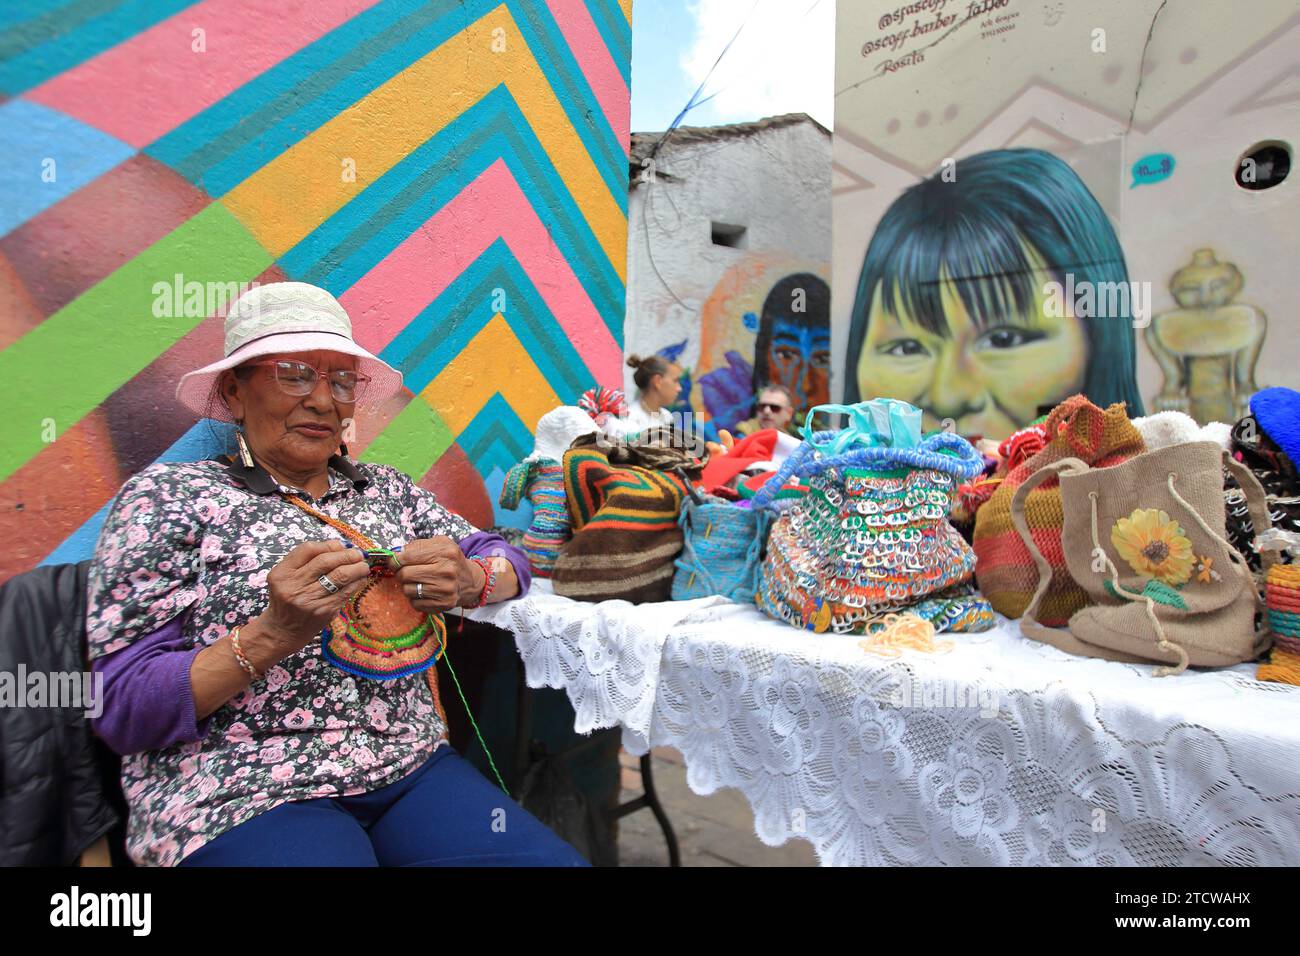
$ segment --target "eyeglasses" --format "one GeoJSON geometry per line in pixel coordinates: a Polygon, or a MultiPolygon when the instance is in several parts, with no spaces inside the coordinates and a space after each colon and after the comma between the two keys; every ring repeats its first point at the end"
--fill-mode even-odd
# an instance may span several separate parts
{"type": "MultiPolygon", "coordinates": [[[[247,366],[270,366],[273,370],[273,376],[283,392],[299,398],[313,393],[322,371],[304,362],[267,360],[246,363],[247,366]]],[[[372,377],[348,369],[336,369],[328,373],[332,396],[338,402],[344,404],[354,404],[365,391],[372,377]]]]}
{"type": "Polygon", "coordinates": [[[758,403],[757,407],[759,411],[765,411],[773,413],[785,410],[785,406],[781,404],[767,403],[758,403]]]}

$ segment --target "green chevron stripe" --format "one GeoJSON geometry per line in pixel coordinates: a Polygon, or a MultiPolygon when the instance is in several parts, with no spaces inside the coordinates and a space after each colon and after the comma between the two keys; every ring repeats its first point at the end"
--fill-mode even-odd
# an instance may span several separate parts
{"type": "Polygon", "coordinates": [[[418,482],[454,442],[454,437],[445,423],[423,398],[416,396],[372,442],[360,457],[361,461],[390,464],[418,482]]]}
{"type": "MultiPolygon", "coordinates": [[[[51,431],[61,436],[205,319],[207,315],[154,317],[155,282],[171,284],[176,273],[189,283],[248,283],[272,264],[272,258],[221,204],[212,204],[59,310],[0,354],[0,380],[6,387],[5,425],[0,431],[0,482],[5,480],[45,448],[51,431]]],[[[137,427],[148,428],[148,421],[139,421],[137,427]]]]}

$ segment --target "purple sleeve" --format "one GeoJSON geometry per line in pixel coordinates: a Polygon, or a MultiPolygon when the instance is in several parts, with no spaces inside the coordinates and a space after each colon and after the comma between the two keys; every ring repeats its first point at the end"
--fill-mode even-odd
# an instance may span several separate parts
{"type": "Polygon", "coordinates": [[[160,629],[140,638],[127,647],[92,661],[92,671],[103,677],[101,715],[90,720],[93,730],[114,751],[123,755],[164,748],[179,743],[197,741],[205,735],[211,716],[197,722],[190,678],[190,668],[201,647],[186,648],[181,632],[183,615],[177,615],[160,629]]]}
{"type": "Polygon", "coordinates": [[[511,545],[500,535],[488,532],[475,531],[458,542],[465,557],[503,557],[513,566],[519,585],[519,592],[517,596],[522,597],[528,592],[531,582],[531,570],[527,556],[519,549],[511,545]]]}

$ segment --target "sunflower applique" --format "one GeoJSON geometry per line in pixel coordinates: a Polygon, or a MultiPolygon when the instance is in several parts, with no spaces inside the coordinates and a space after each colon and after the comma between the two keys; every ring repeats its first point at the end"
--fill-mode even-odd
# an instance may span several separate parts
{"type": "Polygon", "coordinates": [[[1120,555],[1138,574],[1175,587],[1183,586],[1190,578],[1196,558],[1190,541],[1179,524],[1170,518],[1165,511],[1154,509],[1135,509],[1128,518],[1119,518],[1111,530],[1111,541],[1120,555]]]}

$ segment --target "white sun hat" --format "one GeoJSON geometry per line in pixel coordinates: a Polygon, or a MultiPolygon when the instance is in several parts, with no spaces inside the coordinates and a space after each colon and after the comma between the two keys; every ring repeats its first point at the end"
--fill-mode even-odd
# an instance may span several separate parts
{"type": "Polygon", "coordinates": [[[196,414],[226,421],[233,420],[223,401],[215,403],[215,408],[208,408],[212,386],[222,372],[259,357],[272,354],[328,350],[358,357],[358,372],[372,377],[357,406],[378,404],[397,393],[403,383],[401,373],[360,346],[353,339],[351,320],[337,299],[324,289],[302,282],[283,282],[253,286],[232,303],[224,324],[224,359],[185,374],[178,384],[175,397],[196,414]]]}

